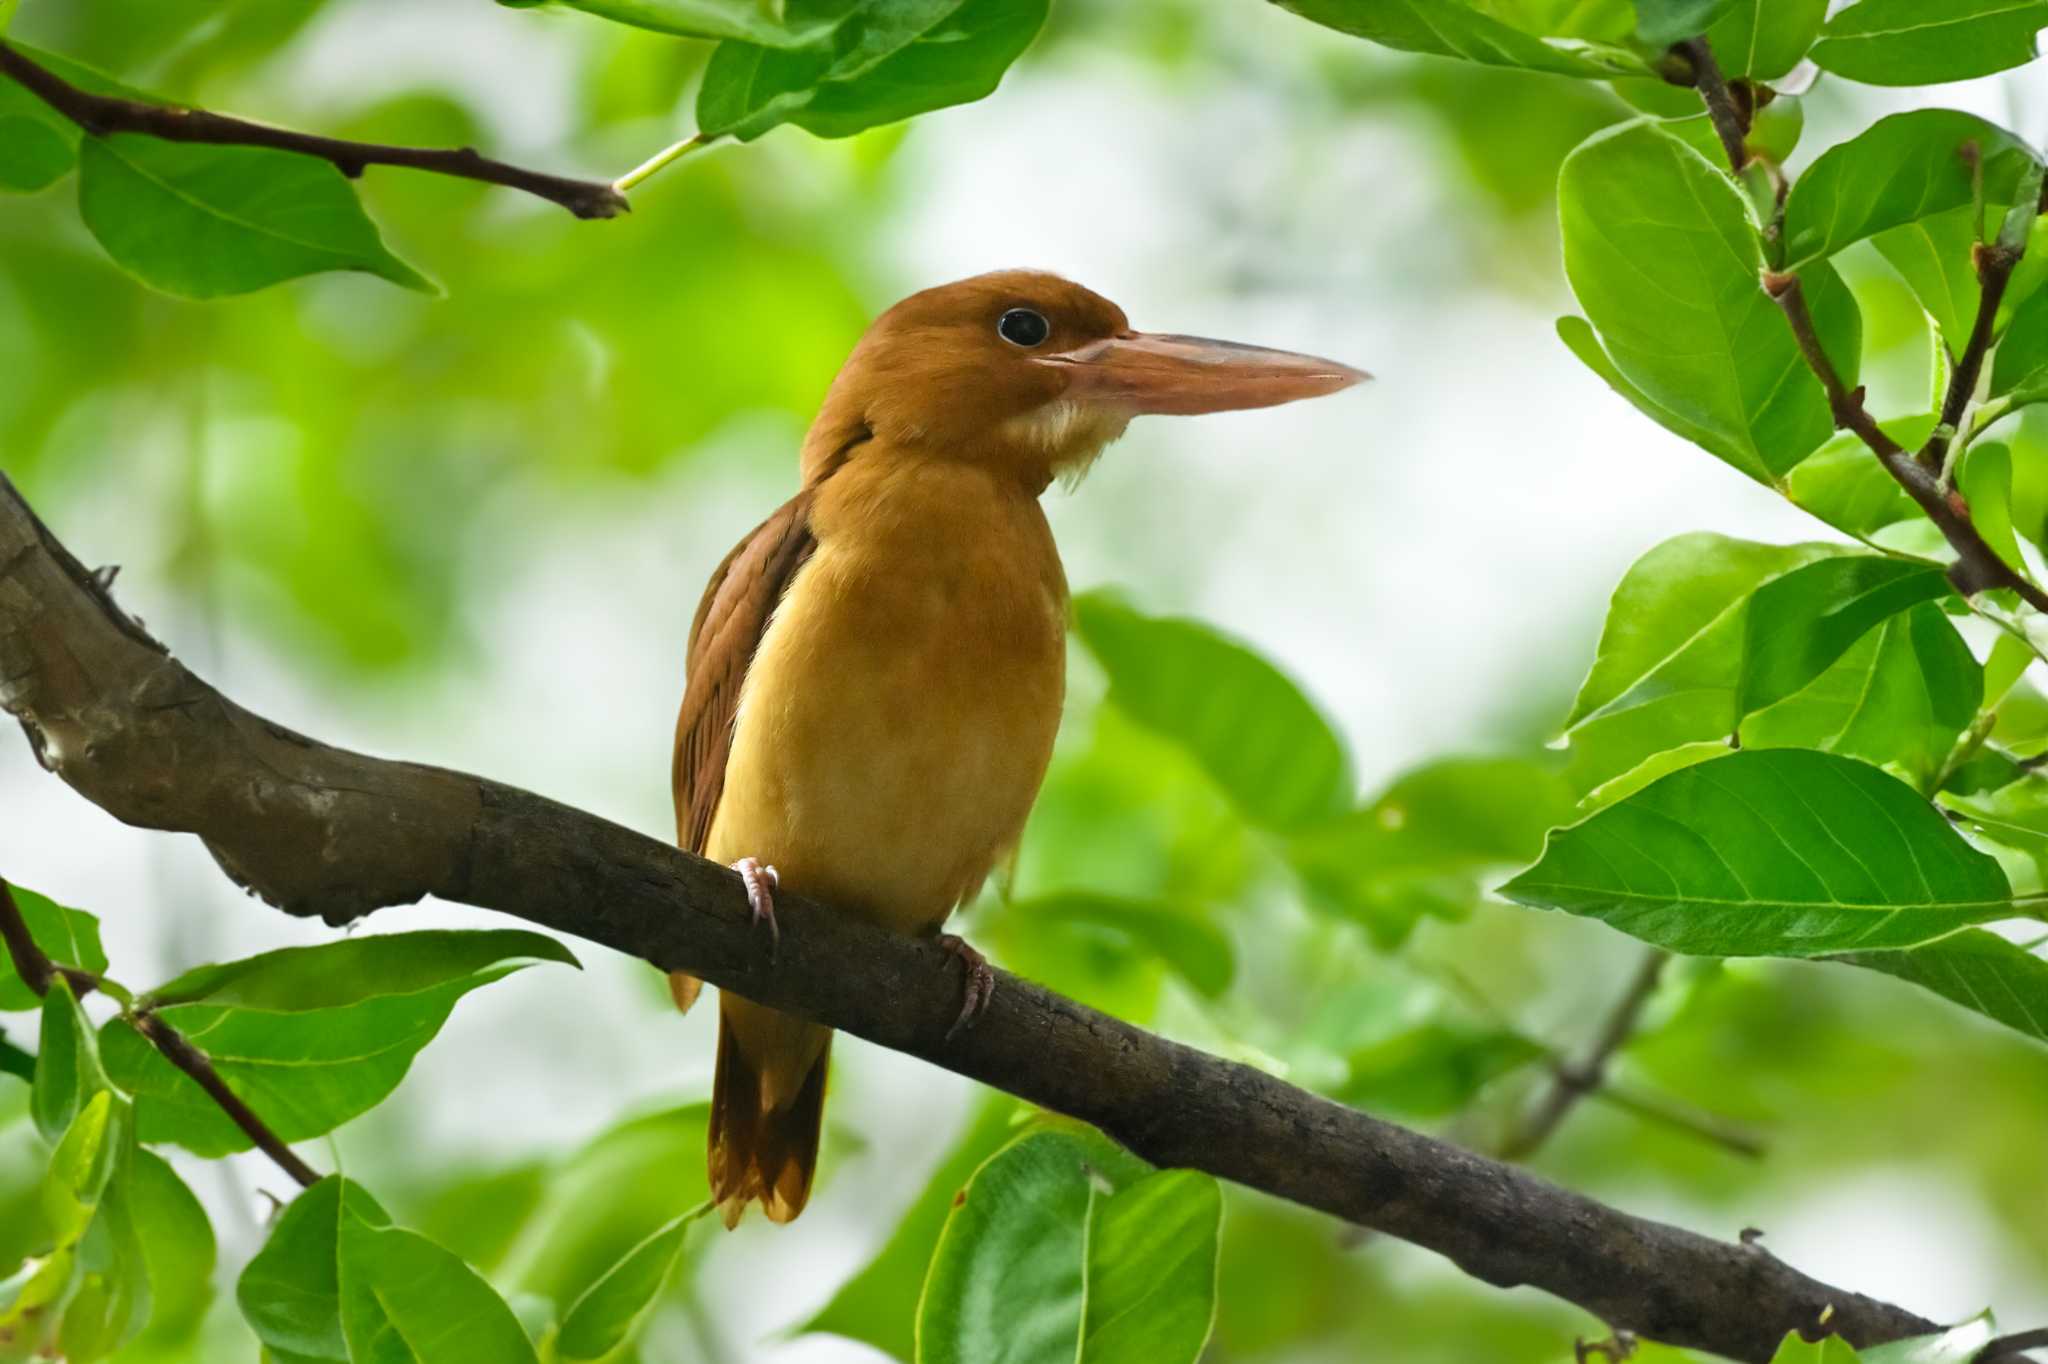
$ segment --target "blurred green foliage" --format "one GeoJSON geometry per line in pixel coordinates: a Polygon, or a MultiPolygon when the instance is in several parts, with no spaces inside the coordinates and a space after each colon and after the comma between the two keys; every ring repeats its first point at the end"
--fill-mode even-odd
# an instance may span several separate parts
{"type": "MultiPolygon", "coordinates": [[[[1995,593],[1968,610],[1941,572],[1933,529],[1832,412],[1758,271],[1797,272],[1827,356],[1908,449],[1923,445],[1980,307],[1973,262],[2012,201],[2037,246],[2038,148],[1956,110],[1901,113],[1819,152],[1779,205],[1766,171],[1735,175],[1662,45],[1704,30],[1730,76],[1778,81],[1807,53],[1831,75],[1762,109],[1749,146],[1778,173],[1840,80],[1925,84],[2028,61],[2048,4],[1864,0],[1827,19],[1820,0],[1287,0],[1322,26],[1302,100],[1427,128],[1475,277],[1549,291],[1560,263],[1583,312],[1558,324],[1568,349],[1644,414],[1857,543],[1776,545],[1689,534],[1648,550],[1619,585],[1562,748],[1447,754],[1363,792],[1343,732],[1282,667],[1215,629],[1099,591],[1076,600],[1077,704],[1016,864],[969,921],[1003,963],[1084,1001],[1487,1149],[1501,1149],[1622,988],[1640,951],[1597,921],[1682,950],[1592,1098],[1535,1157],[1546,1173],[1596,1196],[1680,1204],[1717,1229],[1907,1165],[1993,1226],[2027,1278],[2047,1279],[2048,971],[2037,944],[1973,927],[2027,909],[2048,867],[2048,703],[2026,678],[2038,639],[1995,593]]],[[[341,686],[460,686],[486,573],[527,549],[478,512],[708,482],[704,452],[763,429],[759,490],[784,486],[795,438],[873,307],[880,230],[906,195],[892,121],[987,94],[1015,60],[1053,65],[1112,41],[1144,67],[1200,83],[1242,75],[1214,7],[979,0],[568,0],[569,14],[509,5],[495,21],[570,54],[573,124],[551,130],[550,169],[627,168],[694,126],[751,145],[692,152],[604,224],[476,183],[373,168],[359,184],[304,158],[81,134],[0,77],[0,444],[7,473],[49,510],[124,487],[185,596],[341,686]]],[[[601,1114],[588,1143],[480,1168],[447,1151],[410,1151],[382,1194],[337,1173],[298,1196],[255,1247],[223,1244],[179,1170],[142,1142],[218,1156],[246,1141],[138,1032],[140,1010],[189,1031],[242,1098],[293,1141],[326,1133],[385,1099],[464,994],[560,949],[527,933],[398,934],[198,969],[138,1002],[110,980],[101,1004],[0,973],[0,1009],[42,1012],[34,1052],[0,1037],[0,1361],[49,1344],[77,1361],[316,1360],[660,1360],[648,1322],[701,1311],[704,1105],[601,1114]]],[[[1149,1170],[1096,1137],[982,1099],[901,1220],[871,1227],[871,1255],[807,1325],[908,1361],[1013,1359],[1555,1361],[1602,1326],[1569,1309],[1417,1269],[1399,1250],[1207,1177],[1149,1170]],[[995,1288],[1031,1299],[1029,1320],[997,1309],[995,1288]]],[[[27,3],[9,31],[75,83],[231,109],[339,136],[449,146],[498,140],[491,102],[423,77],[349,97],[300,79],[353,13],[337,1],[27,3]]],[[[1987,542],[2020,571],[2048,542],[2048,393],[2048,251],[2029,252],[2004,297],[1989,389],[1954,475],[1987,542]]],[[[33,939],[64,965],[113,976],[94,916],[17,891],[33,939]]],[[[1965,1358],[1993,1329],[1977,1320],[1913,1358],[1965,1358]]],[[[1846,1345],[1788,1341],[1780,1361],[1849,1364],[1846,1345]]]]}

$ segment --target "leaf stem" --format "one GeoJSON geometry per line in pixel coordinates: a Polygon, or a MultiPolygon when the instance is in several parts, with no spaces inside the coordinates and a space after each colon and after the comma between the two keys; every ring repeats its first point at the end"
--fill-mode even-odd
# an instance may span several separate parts
{"type": "Polygon", "coordinates": [[[716,135],[709,136],[699,133],[672,144],[612,182],[611,189],[621,196],[690,152],[716,140],[716,135]]]}
{"type": "Polygon", "coordinates": [[[0,43],[0,71],[93,137],[130,132],[169,141],[263,147],[311,156],[330,162],[346,176],[356,179],[368,165],[393,165],[513,188],[555,203],[582,219],[610,218],[630,211],[623,194],[605,182],[573,179],[535,171],[485,157],[474,148],[419,148],[346,140],[294,131],[195,108],[155,104],[94,93],[78,88],[5,43],[0,43]]]}

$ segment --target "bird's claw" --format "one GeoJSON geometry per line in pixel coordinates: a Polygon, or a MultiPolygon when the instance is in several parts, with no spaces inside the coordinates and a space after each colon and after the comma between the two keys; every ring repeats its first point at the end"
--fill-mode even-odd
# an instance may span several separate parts
{"type": "Polygon", "coordinates": [[[940,934],[937,941],[943,949],[960,959],[965,975],[962,1006],[958,1016],[946,1035],[949,1040],[963,1028],[969,1026],[985,1012],[994,990],[994,974],[985,957],[956,934],[940,934]]]}
{"type": "Polygon", "coordinates": [[[755,925],[767,922],[771,938],[771,960],[779,946],[779,926],[775,917],[773,892],[779,888],[779,875],[774,867],[748,855],[730,865],[742,878],[755,925]]]}

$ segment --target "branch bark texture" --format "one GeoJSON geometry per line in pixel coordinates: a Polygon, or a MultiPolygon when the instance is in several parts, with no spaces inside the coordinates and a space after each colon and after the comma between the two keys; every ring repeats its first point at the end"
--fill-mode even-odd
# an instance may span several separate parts
{"type": "Polygon", "coordinates": [[[934,942],[890,934],[788,892],[778,896],[781,943],[772,961],[736,873],[601,818],[485,778],[333,748],[246,711],[189,672],[126,615],[0,476],[0,704],[23,724],[41,761],[81,794],[128,824],[197,834],[232,878],[288,912],[339,922],[428,895],[484,907],[613,948],[922,1059],[1089,1123],[1157,1165],[1196,1168],[1431,1249],[1494,1286],[1530,1285],[1576,1304],[1614,1328],[1762,1364],[1788,1330],[1828,1327],[1862,1345],[1936,1329],[1914,1312],[1812,1279],[1762,1251],[1631,1215],[1507,1165],[1319,1097],[1257,1070],[1180,1045],[1004,973],[976,1025],[947,1040],[960,1000],[952,956],[934,942]]]}
{"type": "Polygon", "coordinates": [[[548,200],[585,219],[610,218],[630,211],[625,195],[609,183],[558,176],[497,161],[469,148],[421,148],[355,141],[303,133],[204,110],[150,103],[95,93],[79,88],[6,44],[0,42],[0,70],[93,137],[130,132],[170,141],[264,147],[312,156],[332,163],[345,175],[355,179],[370,165],[398,166],[512,188],[548,200]]]}

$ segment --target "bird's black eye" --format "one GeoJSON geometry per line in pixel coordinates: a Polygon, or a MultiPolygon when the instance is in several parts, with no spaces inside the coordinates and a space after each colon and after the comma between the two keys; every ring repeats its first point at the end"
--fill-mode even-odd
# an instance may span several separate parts
{"type": "Polygon", "coordinates": [[[1035,347],[1047,339],[1051,329],[1048,320],[1037,311],[1027,308],[1014,308],[1005,312],[998,321],[997,329],[1000,336],[1008,342],[1023,348],[1035,347]]]}

